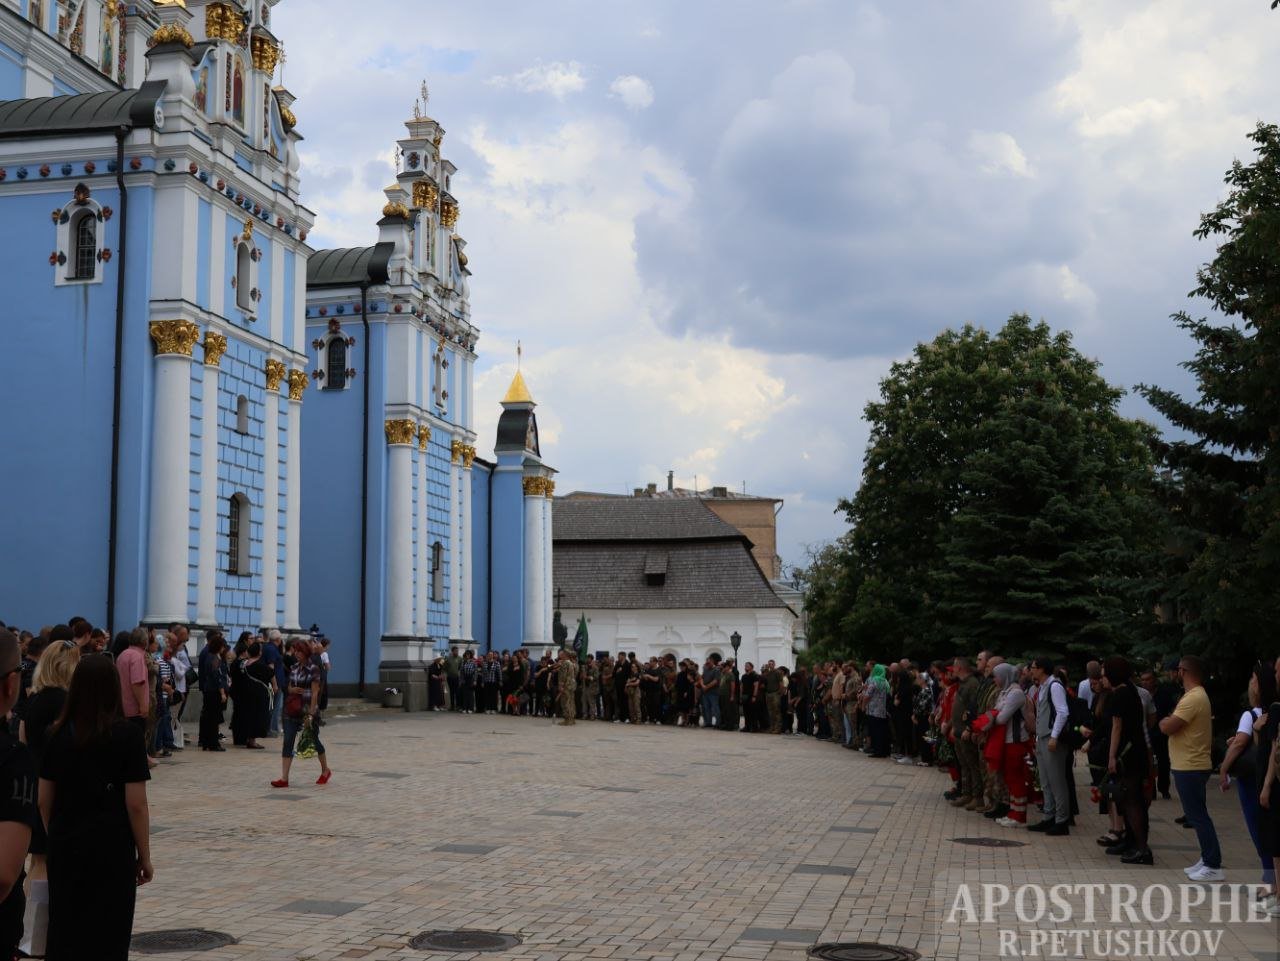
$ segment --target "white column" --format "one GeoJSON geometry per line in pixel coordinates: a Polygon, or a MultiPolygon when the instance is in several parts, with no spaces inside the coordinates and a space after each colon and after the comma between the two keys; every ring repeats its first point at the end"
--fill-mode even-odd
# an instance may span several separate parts
{"type": "Polygon", "coordinates": [[[543,645],[546,633],[543,587],[541,578],[544,534],[543,507],[545,503],[543,477],[525,477],[524,482],[524,513],[525,527],[523,567],[524,619],[524,644],[529,645],[543,645]]]}
{"type": "Polygon", "coordinates": [[[204,625],[217,624],[216,599],[217,520],[218,514],[218,430],[220,361],[227,347],[226,336],[208,330],[205,335],[202,398],[201,475],[198,563],[198,593],[196,623],[204,625]]]}
{"type": "Polygon", "coordinates": [[[415,579],[416,595],[416,637],[429,637],[429,601],[432,579],[429,556],[428,495],[428,456],[427,452],[430,436],[430,429],[426,424],[418,426],[418,474],[417,575],[415,579]]]}
{"type": "Polygon", "coordinates": [[[472,465],[475,454],[475,447],[465,447],[463,453],[463,463],[461,497],[461,568],[457,576],[462,588],[461,641],[473,642],[472,611],[473,598],[472,589],[473,577],[472,526],[471,508],[472,502],[472,465]]]}
{"type": "MultiPolygon", "coordinates": [[[[279,386],[286,373],[286,366],[279,360],[268,360],[266,366],[266,393],[264,403],[264,482],[263,505],[263,570],[259,626],[264,628],[281,627],[277,622],[277,596],[279,592],[279,556],[278,535],[279,513],[279,386]]],[[[288,480],[291,480],[294,472],[294,461],[291,453],[286,467],[288,480]]],[[[288,443],[292,440],[292,420],[290,420],[288,443]]],[[[288,531],[288,522],[286,518],[286,535],[288,531]]]]}
{"type": "Polygon", "coordinates": [[[413,420],[386,420],[385,431],[388,443],[388,460],[386,502],[386,602],[384,634],[393,637],[413,637],[413,600],[412,579],[413,575],[412,522],[412,460],[415,448],[416,425],[413,420]]]}
{"type": "Polygon", "coordinates": [[[545,615],[543,628],[544,640],[549,643],[552,639],[549,634],[550,628],[545,622],[550,621],[550,612],[554,612],[552,568],[552,514],[554,483],[548,479],[546,493],[543,504],[543,562],[541,568],[544,610],[545,615]]]}
{"type": "Polygon", "coordinates": [[[464,578],[464,563],[462,552],[460,515],[461,511],[462,462],[465,446],[459,439],[451,441],[451,461],[449,471],[449,516],[450,550],[449,613],[449,641],[462,639],[462,585],[464,578]]]}
{"type": "Polygon", "coordinates": [[[198,327],[187,320],[152,321],[149,329],[156,348],[151,461],[146,611],[145,620],[151,623],[185,622],[188,618],[187,588],[188,570],[192,349],[199,335],[198,327]]]}
{"type": "Polygon", "coordinates": [[[290,370],[288,375],[289,395],[286,448],[286,532],[284,586],[284,623],[282,627],[287,630],[299,630],[300,532],[301,506],[301,463],[300,440],[302,399],[309,380],[304,371],[290,370]]]}

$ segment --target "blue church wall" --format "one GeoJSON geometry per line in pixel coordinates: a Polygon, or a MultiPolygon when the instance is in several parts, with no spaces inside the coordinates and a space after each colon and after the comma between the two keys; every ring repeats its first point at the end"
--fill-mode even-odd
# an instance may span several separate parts
{"type": "MultiPolygon", "coordinates": [[[[261,253],[257,268],[256,286],[261,294],[256,304],[256,321],[252,326],[261,336],[272,338],[272,315],[273,257],[278,255],[276,247],[266,235],[266,230],[254,233],[254,243],[261,253]]],[[[280,339],[284,339],[283,332],[280,339]]]]}
{"type": "MultiPolygon", "coordinates": [[[[347,390],[309,389],[302,411],[302,478],[300,618],[304,626],[315,622],[332,640],[330,677],[334,683],[355,684],[359,677],[359,627],[362,404],[364,386],[358,377],[347,390]]],[[[370,443],[369,504],[366,678],[376,684],[382,628],[382,493],[385,475],[384,389],[376,375],[370,380],[370,443]]],[[[343,331],[357,338],[349,353],[349,364],[364,374],[364,333],[358,321],[344,324],[343,331]]],[[[371,357],[375,371],[379,368],[383,341],[379,325],[374,325],[371,357]]],[[[327,319],[316,318],[307,329],[308,340],[327,333],[327,319]]]]}
{"type": "MultiPolygon", "coordinates": [[[[0,216],[9,228],[0,235],[0,257],[15,267],[5,280],[9,317],[21,319],[7,325],[6,351],[23,362],[10,365],[0,383],[0,408],[12,412],[39,406],[44,422],[57,428],[37,431],[26,417],[0,417],[0,447],[19,468],[8,475],[4,486],[20,509],[0,511],[0,536],[14,557],[49,557],[51,545],[59,545],[56,578],[38,564],[6,567],[0,605],[15,622],[38,625],[78,612],[98,623],[105,623],[109,508],[109,477],[117,271],[118,259],[102,265],[102,283],[54,285],[55,269],[47,260],[57,241],[49,211],[69,201],[71,184],[64,182],[48,193],[0,197],[0,216]]],[[[141,213],[130,232],[132,259],[126,293],[126,340],[144,355],[126,362],[123,380],[122,442],[117,623],[135,622],[140,615],[141,507],[146,498],[143,448],[150,431],[150,343],[145,320],[146,291],[149,284],[149,190],[134,188],[130,200],[141,213]]],[[[87,179],[99,204],[119,209],[118,194],[103,180],[87,179]]],[[[118,216],[101,224],[103,246],[119,252],[118,216]]]]}
{"type": "MultiPolygon", "coordinates": [[[[442,544],[444,560],[443,584],[444,588],[441,599],[428,599],[428,635],[436,641],[437,650],[447,650],[447,643],[450,639],[449,624],[449,596],[456,586],[454,581],[452,559],[452,544],[449,532],[449,488],[451,468],[450,438],[440,430],[432,433],[428,453],[428,557],[430,545],[437,541],[442,544]]],[[[429,590],[430,571],[418,582],[429,590]]]]}
{"type": "Polygon", "coordinates": [[[524,614],[523,610],[524,500],[522,482],[521,455],[499,454],[499,467],[494,473],[491,512],[491,522],[494,535],[491,543],[492,561],[490,645],[497,649],[513,649],[523,642],[524,614]]]}
{"type": "Polygon", "coordinates": [[[479,461],[475,461],[470,475],[472,512],[466,522],[471,524],[472,566],[470,573],[472,580],[472,635],[482,652],[492,649],[490,641],[490,584],[489,577],[490,555],[490,529],[489,496],[492,480],[490,469],[479,461]]]}
{"type": "Polygon", "coordinates": [[[197,231],[197,287],[196,298],[198,306],[206,310],[210,309],[210,279],[211,263],[210,259],[212,212],[212,204],[207,200],[201,198],[198,202],[197,231]]]}
{"type": "Polygon", "coordinates": [[[77,94],[79,91],[68,83],[60,78],[54,76],[52,83],[53,96],[68,96],[77,94]]]}
{"type": "Polygon", "coordinates": [[[229,338],[227,351],[221,362],[220,389],[230,402],[219,405],[218,414],[218,551],[216,599],[216,617],[232,638],[241,630],[258,628],[260,619],[262,583],[262,541],[264,525],[263,495],[264,485],[264,405],[267,401],[265,382],[265,352],[237,339],[229,338]],[[229,546],[229,500],[236,493],[244,493],[250,504],[249,574],[231,574],[226,571],[229,546]],[[235,398],[247,397],[249,414],[248,433],[237,432],[235,398]]]}
{"type": "Polygon", "coordinates": [[[24,91],[24,58],[19,52],[4,44],[0,43],[0,100],[19,99],[23,97],[24,91]]]}

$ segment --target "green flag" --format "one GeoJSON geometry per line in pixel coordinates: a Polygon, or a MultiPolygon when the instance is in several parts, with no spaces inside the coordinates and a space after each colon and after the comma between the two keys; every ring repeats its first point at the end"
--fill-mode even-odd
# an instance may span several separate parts
{"type": "Polygon", "coordinates": [[[589,646],[587,622],[584,614],[581,614],[576,633],[574,638],[573,645],[577,658],[580,663],[585,662],[588,658],[588,650],[589,646]]]}

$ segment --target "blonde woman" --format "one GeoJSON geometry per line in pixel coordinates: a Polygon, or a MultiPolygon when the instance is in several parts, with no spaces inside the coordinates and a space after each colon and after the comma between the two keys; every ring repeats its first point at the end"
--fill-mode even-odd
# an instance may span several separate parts
{"type": "MultiPolygon", "coordinates": [[[[24,718],[19,725],[19,739],[29,747],[35,770],[39,770],[50,729],[62,712],[72,676],[80,660],[80,648],[71,640],[52,641],[42,653],[33,674],[32,693],[25,703],[24,718]]],[[[31,863],[28,878],[28,895],[23,950],[32,955],[44,955],[44,946],[40,920],[47,924],[49,896],[47,874],[47,837],[43,821],[37,818],[33,827],[30,845],[31,863]]]]}

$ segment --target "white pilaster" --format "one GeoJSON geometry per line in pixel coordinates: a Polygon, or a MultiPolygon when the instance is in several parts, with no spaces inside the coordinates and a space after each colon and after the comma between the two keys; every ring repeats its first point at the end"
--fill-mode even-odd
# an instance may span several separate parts
{"type": "Polygon", "coordinates": [[[393,637],[413,637],[413,578],[412,523],[412,460],[415,448],[416,424],[410,420],[388,420],[386,424],[388,455],[386,519],[386,602],[384,634],[393,637]]]}
{"type": "Polygon", "coordinates": [[[430,569],[430,559],[428,484],[428,450],[430,431],[426,425],[418,425],[418,485],[417,496],[418,512],[417,535],[417,575],[414,581],[416,589],[416,636],[429,637],[429,604],[432,582],[432,573],[430,569]]]}
{"type": "Polygon", "coordinates": [[[464,577],[460,516],[461,500],[463,443],[455,438],[451,445],[451,462],[449,472],[449,521],[451,558],[449,592],[449,637],[450,641],[462,639],[462,584],[464,577]]]}
{"type": "MultiPolygon", "coordinates": [[[[278,536],[279,514],[279,384],[285,367],[281,361],[271,361],[267,369],[267,387],[264,404],[264,466],[262,574],[262,592],[258,626],[265,628],[278,627],[277,597],[279,592],[279,553],[278,536]]],[[[295,464],[291,453],[287,467],[287,484],[292,480],[295,464]]],[[[288,443],[293,441],[293,425],[290,417],[288,443]]],[[[290,496],[289,510],[291,516],[295,507],[290,496]]],[[[288,531],[288,520],[286,520],[286,536],[288,531]]]]}
{"type": "Polygon", "coordinates": [[[462,591],[461,612],[461,641],[473,642],[472,610],[473,598],[472,590],[473,576],[472,529],[472,461],[475,453],[474,448],[468,448],[464,453],[462,477],[460,522],[461,526],[461,542],[462,546],[459,571],[455,574],[455,583],[460,583],[462,591]]]}
{"type": "Polygon", "coordinates": [[[544,529],[543,508],[545,501],[540,485],[529,483],[541,478],[525,478],[524,516],[525,527],[523,569],[524,619],[524,645],[542,645],[546,643],[544,593],[541,579],[544,529]]]}
{"type": "Polygon", "coordinates": [[[216,578],[218,497],[217,486],[219,387],[219,364],[226,347],[226,337],[210,331],[205,335],[202,395],[201,481],[198,553],[198,584],[196,622],[203,625],[217,624],[216,607],[216,578]]]}
{"type": "Polygon", "coordinates": [[[187,599],[189,523],[191,382],[192,350],[200,331],[190,321],[170,320],[150,323],[150,333],[156,347],[154,378],[146,607],[145,621],[152,623],[186,622],[189,616],[187,599]]]}
{"type": "Polygon", "coordinates": [[[301,429],[301,405],[308,378],[304,372],[292,369],[289,373],[289,395],[286,449],[286,544],[283,601],[285,630],[299,630],[300,531],[301,465],[300,439],[301,429]]]}
{"type": "Polygon", "coordinates": [[[216,203],[212,203],[209,266],[210,277],[209,290],[209,309],[212,314],[219,315],[224,314],[225,291],[228,281],[226,261],[229,243],[227,235],[227,219],[225,211],[216,203]]]}
{"type": "Polygon", "coordinates": [[[551,613],[555,610],[552,593],[553,586],[552,571],[552,492],[554,488],[549,480],[549,488],[542,504],[543,536],[542,546],[543,552],[540,574],[543,596],[544,621],[543,632],[547,642],[551,642],[550,627],[545,623],[550,621],[551,613]]]}

